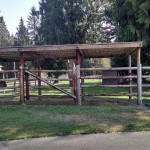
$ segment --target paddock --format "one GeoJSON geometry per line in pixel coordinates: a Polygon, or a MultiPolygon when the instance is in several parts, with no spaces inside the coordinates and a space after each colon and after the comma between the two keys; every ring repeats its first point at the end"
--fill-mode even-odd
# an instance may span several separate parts
{"type": "Polygon", "coordinates": [[[19,100],[20,104],[29,103],[34,97],[38,97],[39,100],[45,97],[50,97],[57,98],[56,94],[52,95],[43,95],[42,89],[47,89],[52,88],[64,94],[58,97],[61,99],[63,98],[68,98],[72,100],[67,104],[71,103],[81,105],[86,102],[86,98],[89,97],[121,96],[128,96],[129,100],[132,100],[133,96],[137,96],[136,101],[138,105],[142,105],[142,96],[150,96],[150,94],[142,91],[143,88],[149,88],[150,84],[146,84],[142,83],[142,79],[149,79],[150,75],[143,75],[141,70],[150,70],[150,67],[146,66],[142,66],[141,61],[141,52],[142,42],[129,42],[125,43],[120,43],[82,44],[60,45],[35,46],[21,47],[12,47],[0,48],[0,61],[20,62],[19,70],[1,70],[2,77],[0,80],[0,82],[11,82],[11,85],[8,87],[1,87],[1,90],[19,90],[19,100]],[[124,67],[110,68],[85,68],[81,65],[83,59],[94,58],[110,58],[113,57],[126,57],[128,60],[128,66],[124,67]],[[35,70],[29,69],[24,66],[25,61],[40,61],[45,59],[58,60],[75,60],[75,64],[67,70],[43,70],[39,66],[39,69],[35,70]],[[104,88],[102,87],[111,88],[123,88],[128,89],[128,93],[123,94],[105,93],[86,93],[84,89],[93,88],[104,88]],[[67,74],[71,74],[71,76],[58,78],[48,78],[42,77],[42,73],[43,74],[52,72],[62,72],[67,74]],[[61,81],[72,82],[71,86],[60,87],[51,83],[53,81],[61,81]],[[96,84],[86,85],[84,80],[100,80],[104,83],[100,84],[96,84]],[[96,74],[91,76],[84,75],[86,71],[91,71],[100,72],[100,74],[96,74]],[[132,66],[132,55],[136,56],[137,64],[136,66],[132,66]],[[109,72],[115,72],[124,71],[128,73],[124,75],[113,74],[109,73],[109,72]],[[37,95],[32,95],[30,91],[33,88],[38,90],[37,95]],[[124,84],[119,84],[120,79],[128,81],[124,84]],[[9,73],[13,74],[13,77],[9,78],[8,75],[9,73]],[[102,73],[107,71],[109,75],[105,75],[102,73]],[[103,81],[107,81],[111,84],[107,84],[103,81]],[[132,83],[134,79],[136,82],[132,83]],[[112,82],[112,81],[116,81],[116,83],[112,82]]]}

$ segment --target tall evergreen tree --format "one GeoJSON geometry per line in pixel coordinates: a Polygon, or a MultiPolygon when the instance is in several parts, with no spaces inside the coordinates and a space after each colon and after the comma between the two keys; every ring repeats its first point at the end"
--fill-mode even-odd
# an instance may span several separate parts
{"type": "Polygon", "coordinates": [[[19,25],[17,29],[17,31],[15,37],[15,45],[20,46],[25,46],[29,45],[29,40],[28,31],[24,24],[24,22],[22,18],[21,17],[19,25]]]}
{"type": "MultiPolygon", "coordinates": [[[[1,15],[0,20],[0,47],[11,46],[13,45],[13,38],[12,40],[13,36],[10,36],[9,32],[6,25],[3,17],[1,15]]],[[[13,63],[11,62],[7,62],[1,61],[0,64],[1,65],[3,66],[3,70],[4,69],[12,70],[13,68],[13,63]]]]}
{"type": "Polygon", "coordinates": [[[110,1],[112,5],[111,10],[107,11],[107,13],[113,23],[115,22],[116,28],[115,27],[116,33],[116,41],[123,41],[127,42],[134,41],[143,41],[144,46],[142,49],[142,64],[145,65],[149,65],[150,57],[149,58],[150,54],[149,52],[150,50],[150,1],[148,0],[139,0],[141,1],[133,0],[116,0],[114,1],[110,1]]]}
{"type": "Polygon", "coordinates": [[[38,12],[34,6],[31,8],[30,16],[29,14],[28,19],[28,24],[27,29],[28,27],[29,36],[31,43],[31,44],[36,45],[38,42],[38,29],[40,24],[39,19],[39,10],[38,12]]]}
{"type": "MultiPolygon", "coordinates": [[[[51,44],[49,45],[58,44],[73,44],[80,43],[78,44],[87,43],[93,43],[97,42],[101,40],[101,32],[102,22],[101,24],[102,16],[102,11],[101,7],[102,3],[100,0],[68,0],[70,1],[62,0],[41,0],[40,5],[41,27],[40,25],[39,31],[41,42],[41,44],[51,44]]],[[[56,61],[52,62],[48,61],[48,62],[54,64],[51,66],[57,66],[58,63],[56,61]]],[[[62,64],[62,69],[66,67],[65,63],[63,61],[62,64]]]]}
{"type": "Polygon", "coordinates": [[[102,13],[100,7],[101,9],[102,2],[99,0],[72,0],[68,1],[64,0],[41,0],[40,5],[41,22],[40,33],[42,36],[43,44],[65,44],[69,43],[71,44],[80,43],[84,43],[92,41],[97,42],[100,40],[100,36],[101,36],[100,32],[102,24],[101,25],[102,13]]]}
{"type": "Polygon", "coordinates": [[[7,28],[3,17],[1,15],[0,20],[0,46],[5,47],[3,46],[8,46],[10,43],[10,37],[9,32],[7,28]]]}

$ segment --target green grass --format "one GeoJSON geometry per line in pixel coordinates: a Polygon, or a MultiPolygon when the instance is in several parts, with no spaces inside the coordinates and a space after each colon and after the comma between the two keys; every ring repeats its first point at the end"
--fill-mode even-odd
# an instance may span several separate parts
{"type": "MultiPolygon", "coordinates": [[[[53,136],[58,135],[78,134],[101,133],[133,131],[150,131],[150,113],[143,111],[141,108],[129,106],[80,106],[82,107],[74,106],[31,106],[27,105],[19,106],[4,106],[0,105],[0,140],[8,140],[21,139],[35,137],[53,136]]],[[[96,93],[94,94],[103,93],[127,93],[129,89],[111,88],[98,88],[94,89],[90,88],[85,90],[85,93],[96,93]]],[[[6,94],[0,93],[0,99],[7,100],[18,99],[18,96],[12,96],[12,93],[16,94],[19,92],[7,92],[6,94]]],[[[42,94],[52,94],[63,95],[58,91],[44,89],[46,90],[42,90],[42,94]]],[[[101,84],[101,80],[89,80],[84,84],[88,85],[101,84]]],[[[68,82],[61,82],[57,84],[57,86],[62,87],[68,86],[68,82]]],[[[32,89],[30,94],[37,94],[37,90],[32,89]]],[[[112,98],[126,99],[129,97],[109,97],[112,98]]],[[[148,88],[146,92],[150,92],[148,88]]],[[[149,97],[146,99],[150,99],[149,97]]]]}
{"type": "MultiPolygon", "coordinates": [[[[126,93],[127,95],[128,91],[128,88],[125,89],[121,88],[107,88],[102,87],[98,88],[85,88],[84,90],[86,95],[87,94],[98,94],[102,93],[109,94],[121,94],[126,93]]],[[[64,95],[64,94],[57,90],[49,89],[43,89],[42,92],[43,95],[64,95]]],[[[100,84],[103,82],[99,79],[91,79],[89,80],[85,80],[85,85],[95,85],[100,84]]],[[[96,98],[104,98],[109,99],[107,98],[114,99],[118,99],[127,100],[128,98],[128,96],[108,96],[110,97],[103,96],[99,97],[101,96],[96,96],[96,98]]],[[[6,92],[5,94],[1,92],[0,95],[0,97],[12,97],[10,96],[15,95],[16,98],[16,95],[19,95],[19,92],[15,92],[11,91],[12,92],[6,92]]],[[[55,85],[59,87],[67,87],[69,86],[69,82],[67,81],[62,81],[56,84],[55,85]]],[[[32,95],[36,95],[38,94],[38,90],[36,89],[31,89],[30,94],[32,95]]],[[[142,90],[146,92],[147,94],[148,92],[149,94],[150,90],[149,88],[147,88],[142,90]]],[[[150,97],[143,97],[144,100],[150,100],[150,97]]],[[[135,100],[138,98],[135,96],[133,96],[133,99],[135,100]]],[[[135,88],[133,88],[133,92],[137,92],[135,88]]],[[[88,99],[93,99],[93,97],[89,97],[88,99]]],[[[68,92],[71,92],[71,90],[67,89],[68,92]]]]}
{"type": "Polygon", "coordinates": [[[133,107],[129,106],[91,106],[93,107],[87,106],[80,106],[82,107],[76,106],[29,106],[23,105],[25,106],[0,106],[0,140],[10,140],[37,137],[52,136],[59,135],[59,136],[71,134],[78,134],[101,133],[120,132],[131,131],[150,131],[150,115],[142,111],[138,108],[133,107]]]}

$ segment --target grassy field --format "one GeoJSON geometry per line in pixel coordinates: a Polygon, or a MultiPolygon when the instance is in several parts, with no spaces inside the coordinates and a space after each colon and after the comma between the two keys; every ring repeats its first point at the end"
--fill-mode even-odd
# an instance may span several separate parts
{"type": "MultiPolygon", "coordinates": [[[[133,106],[103,106],[105,105],[99,106],[44,106],[46,105],[40,106],[31,106],[27,105],[19,106],[14,105],[6,106],[0,105],[0,140],[10,140],[37,137],[52,136],[59,135],[59,136],[71,134],[80,134],[99,133],[122,132],[129,131],[127,132],[134,131],[150,131],[150,111],[148,108],[133,106]]],[[[127,93],[129,89],[103,88],[98,88],[96,89],[90,88],[85,90],[85,93],[127,93]]],[[[19,92],[7,92],[6,94],[0,93],[0,100],[7,100],[18,99],[18,96],[12,96],[12,94],[18,95],[16,94],[19,92]]],[[[56,94],[61,95],[62,93],[55,91],[46,89],[48,90],[42,90],[42,94],[56,94]]],[[[87,85],[100,83],[100,80],[90,80],[85,84],[87,85]]],[[[67,86],[68,82],[62,82],[57,84],[58,86],[62,87],[67,86]]],[[[122,99],[128,99],[128,97],[111,97],[109,98],[122,99]]],[[[37,90],[31,90],[31,94],[37,94],[37,90]]],[[[147,92],[150,92],[148,88],[147,92]]],[[[136,99],[136,97],[133,98],[136,99]]]]}
{"type": "Polygon", "coordinates": [[[70,134],[79,134],[100,133],[120,132],[131,131],[150,131],[150,114],[149,110],[146,110],[140,107],[122,106],[80,106],[82,107],[76,106],[31,106],[26,105],[22,106],[0,106],[0,140],[4,140],[21,139],[35,137],[53,136],[58,135],[60,136],[70,134]]]}

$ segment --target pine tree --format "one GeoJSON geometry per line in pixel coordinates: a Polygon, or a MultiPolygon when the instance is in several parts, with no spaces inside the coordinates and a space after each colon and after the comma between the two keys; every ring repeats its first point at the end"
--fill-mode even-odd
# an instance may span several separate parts
{"type": "Polygon", "coordinates": [[[10,45],[10,37],[9,32],[7,28],[3,17],[1,15],[0,20],[0,46],[2,47],[10,45]]]}
{"type": "MultiPolygon", "coordinates": [[[[1,15],[0,20],[0,47],[12,46],[13,45],[13,41],[10,35],[6,25],[3,17],[1,15]]],[[[11,62],[6,62],[2,61],[1,63],[0,61],[0,65],[4,66],[3,67],[3,69],[5,69],[12,70],[13,66],[13,63],[11,62]]]]}
{"type": "MultiPolygon", "coordinates": [[[[93,43],[97,42],[102,41],[101,33],[102,25],[102,8],[101,10],[102,2],[99,0],[72,0],[68,1],[64,0],[41,0],[40,5],[41,27],[40,25],[39,31],[39,35],[41,35],[40,40],[41,38],[41,44],[47,45],[47,44],[51,45],[68,44],[73,44],[80,43],[78,44],[87,43],[93,43]]],[[[52,61],[53,62],[47,61],[45,66],[49,64],[50,65],[58,67],[60,65],[56,65],[60,62],[52,61]]],[[[63,64],[60,69],[66,68],[66,63],[62,61],[61,64],[63,64]]]]}
{"type": "Polygon", "coordinates": [[[115,23],[115,31],[116,41],[122,41],[126,42],[137,41],[143,41],[144,46],[142,49],[142,64],[145,65],[149,65],[150,57],[149,51],[150,49],[150,1],[148,0],[139,0],[141,1],[133,0],[117,0],[115,1],[111,1],[111,7],[112,9],[107,12],[109,13],[107,13],[111,21],[111,22],[115,23]]]}
{"type": "Polygon", "coordinates": [[[29,14],[28,19],[28,27],[27,25],[28,28],[29,36],[31,43],[31,44],[36,45],[38,42],[38,29],[40,24],[39,19],[39,10],[38,12],[34,6],[31,8],[30,16],[29,14]]]}
{"type": "Polygon", "coordinates": [[[100,0],[72,0],[68,1],[64,0],[41,0],[40,5],[41,25],[40,29],[40,33],[42,36],[43,44],[64,44],[71,43],[69,44],[92,42],[98,42],[101,38],[101,30],[102,22],[101,24],[102,17],[102,13],[101,9],[102,3],[100,0]]]}
{"type": "Polygon", "coordinates": [[[24,22],[22,18],[21,17],[19,25],[17,29],[17,31],[15,37],[15,45],[20,46],[25,46],[29,45],[29,40],[28,31],[24,24],[24,22]]]}

